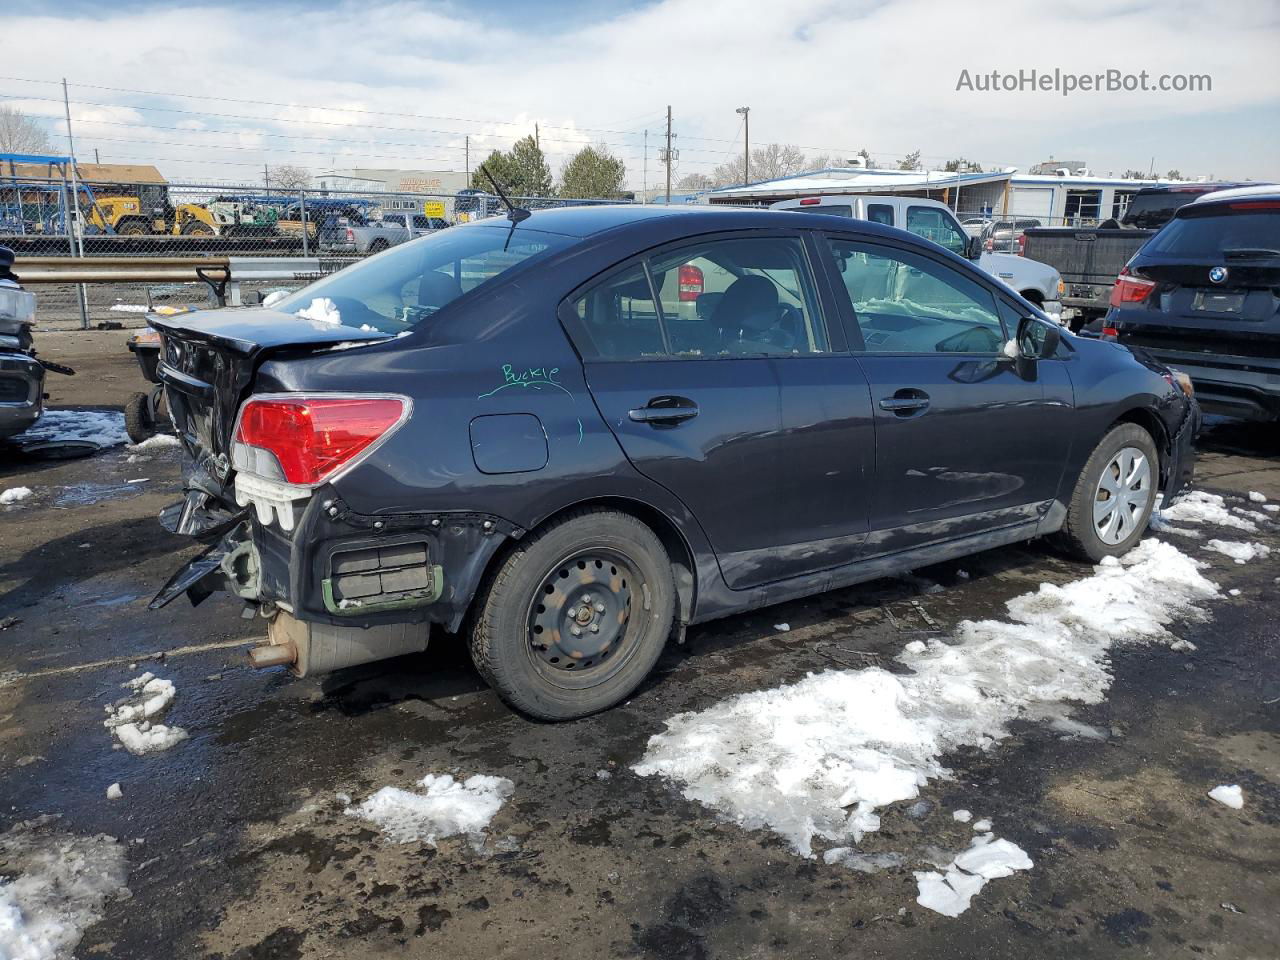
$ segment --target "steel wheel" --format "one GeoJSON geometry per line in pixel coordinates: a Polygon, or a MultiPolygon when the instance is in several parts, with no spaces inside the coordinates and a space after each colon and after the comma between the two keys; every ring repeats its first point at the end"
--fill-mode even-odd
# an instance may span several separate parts
{"type": "Polygon", "coordinates": [[[589,549],[565,558],[548,571],[530,605],[528,617],[528,651],[540,674],[559,686],[579,689],[605,682],[622,668],[634,649],[636,636],[643,628],[644,616],[632,617],[633,592],[645,589],[630,560],[614,551],[589,549]]]}
{"type": "Polygon", "coordinates": [[[1131,535],[1141,520],[1154,495],[1153,474],[1150,462],[1144,452],[1132,446],[1125,446],[1112,457],[1102,472],[1095,493],[1093,507],[1094,531],[1103,543],[1111,545],[1120,543],[1131,535]]]}

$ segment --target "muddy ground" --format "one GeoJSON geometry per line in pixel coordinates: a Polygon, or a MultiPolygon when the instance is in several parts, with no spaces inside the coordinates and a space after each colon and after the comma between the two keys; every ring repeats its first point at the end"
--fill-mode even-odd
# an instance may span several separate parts
{"type": "MultiPolygon", "coordinates": [[[[174,450],[131,462],[123,447],[85,460],[51,463],[0,462],[0,487],[32,486],[33,498],[0,511],[0,624],[0,702],[0,828],[50,813],[72,834],[110,833],[128,844],[130,899],[111,900],[76,952],[82,958],[539,957],[1204,957],[1259,958],[1280,956],[1280,622],[1274,559],[1242,565],[1174,541],[1208,563],[1224,598],[1206,605],[1211,618],[1174,627],[1199,649],[1188,654],[1157,646],[1120,648],[1107,701],[1075,712],[1100,738],[1072,737],[1029,722],[992,750],[948,757],[954,776],[922,791],[934,808],[917,820],[895,804],[861,848],[905,853],[908,865],[867,875],[795,856],[777,836],[723,822],[668,783],[629,772],[668,716],[823,669],[886,664],[913,638],[945,635],[960,619],[1002,616],[1004,601],[1045,581],[1066,582],[1090,571],[1032,543],[917,572],[946,589],[926,595],[917,579],[885,580],[693,629],[629,703],[595,718],[559,725],[533,723],[508,711],[477,677],[457,643],[437,636],[427,654],[315,680],[247,669],[243,648],[262,633],[228,598],[148,612],[146,601],[192,548],[158,528],[155,513],[174,498],[180,467],[174,450]],[[500,774],[517,785],[480,847],[460,838],[398,846],[344,813],[341,799],[443,772],[500,774]],[[912,869],[926,869],[930,848],[959,851],[973,833],[949,813],[961,806],[996,821],[998,833],[1026,849],[1035,867],[989,884],[958,919],[918,907],[912,869]],[[179,694],[169,718],[191,736],[169,752],[139,757],[112,748],[102,709],[144,668],[174,680],[179,694]],[[1240,783],[1247,805],[1235,812],[1205,796],[1220,783],[1240,783]],[[124,797],[108,801],[104,790],[117,781],[124,797]]],[[[41,352],[81,369],[75,380],[50,379],[53,404],[117,406],[142,385],[120,333],[46,334],[41,352]]],[[[1199,485],[1240,502],[1250,489],[1280,501],[1280,430],[1220,422],[1202,436],[1199,485]]],[[[1251,538],[1280,549],[1280,525],[1251,538]]]]}

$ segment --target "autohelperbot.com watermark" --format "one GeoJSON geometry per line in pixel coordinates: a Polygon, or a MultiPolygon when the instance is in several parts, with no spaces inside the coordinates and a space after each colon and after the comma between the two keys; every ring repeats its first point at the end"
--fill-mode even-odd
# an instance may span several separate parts
{"type": "Polygon", "coordinates": [[[1212,93],[1212,76],[1208,74],[1156,73],[1145,70],[1134,72],[1114,68],[1092,73],[1077,73],[1055,68],[1051,71],[1032,68],[1013,70],[972,71],[962,68],[955,87],[956,91],[984,93],[1025,92],[1057,93],[1065,97],[1078,92],[1093,93],[1145,92],[1168,93],[1212,93]]]}

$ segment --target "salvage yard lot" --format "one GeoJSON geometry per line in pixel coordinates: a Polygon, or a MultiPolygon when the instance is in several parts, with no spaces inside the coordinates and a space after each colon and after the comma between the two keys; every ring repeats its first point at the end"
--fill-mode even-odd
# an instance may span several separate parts
{"type": "MultiPolygon", "coordinates": [[[[31,487],[32,495],[0,510],[0,846],[0,915],[40,879],[39,852],[79,839],[87,868],[44,932],[84,932],[76,956],[272,958],[335,956],[577,957],[1271,956],[1280,933],[1280,651],[1275,605],[1278,553],[1236,562],[1241,542],[1280,550],[1280,440],[1274,428],[1215,422],[1202,437],[1199,492],[1166,514],[1167,529],[1144,545],[1149,565],[1091,569],[1036,545],[1002,550],[692,629],[628,703],[593,718],[552,726],[512,714],[479,680],[460,645],[438,634],[427,654],[308,681],[245,667],[243,649],[264,631],[224,596],[149,613],[145,603],[191,547],[154,522],[179,485],[177,450],[116,448],[81,462],[0,465],[0,489],[31,487]],[[857,812],[861,841],[825,839],[810,815],[824,808],[824,773],[840,760],[894,795],[904,772],[924,770],[933,756],[921,730],[948,748],[915,798],[857,812]],[[1098,701],[1069,709],[975,700],[1009,736],[987,745],[929,698],[969,672],[983,674],[973,690],[1008,694],[1055,685],[1098,701]],[[1113,644],[1109,661],[1081,646],[1075,671],[1018,677],[1012,646],[978,647],[980,639],[1035,638],[1060,627],[1076,640],[1113,644]],[[151,720],[186,732],[170,749],[139,755],[120,747],[119,723],[140,718],[106,710],[128,695],[140,707],[158,697],[151,720]],[[945,894],[955,918],[922,905],[976,839],[995,869],[963,859],[945,894]],[[857,735],[866,702],[903,721],[900,738],[857,735]],[[1126,576],[1147,605],[1089,604],[1126,576]],[[1063,585],[1080,622],[1054,612],[1043,584],[1063,585]],[[1238,811],[1207,796],[1218,785],[1240,785],[1245,803],[1238,811]],[[1175,619],[1142,643],[1130,638],[1152,614],[1175,619]],[[135,696],[122,685],[148,672],[165,682],[135,696]],[[794,769],[792,790],[750,789],[794,769]],[[924,677],[937,684],[906,701],[894,693],[924,677]],[[967,909],[953,902],[955,885],[981,887],[967,909]],[[1012,629],[1007,601],[1035,594],[1012,629]],[[930,676],[929,657],[955,656],[930,676]]],[[[81,368],[81,376],[51,384],[55,404],[118,406],[141,382],[120,334],[46,334],[41,352],[81,368]]]]}

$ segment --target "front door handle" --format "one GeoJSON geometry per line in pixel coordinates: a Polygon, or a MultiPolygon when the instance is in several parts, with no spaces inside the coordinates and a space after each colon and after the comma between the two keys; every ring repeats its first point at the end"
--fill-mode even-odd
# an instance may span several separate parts
{"type": "Polygon", "coordinates": [[[699,414],[699,408],[694,402],[684,397],[664,396],[652,398],[644,407],[629,410],[628,416],[632,421],[657,425],[671,425],[691,419],[699,414]]]}
{"type": "Polygon", "coordinates": [[[900,415],[905,415],[924,411],[929,407],[930,397],[922,391],[906,389],[897,391],[893,396],[880,399],[879,407],[883,410],[900,415]]]}

